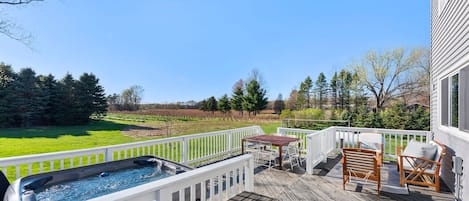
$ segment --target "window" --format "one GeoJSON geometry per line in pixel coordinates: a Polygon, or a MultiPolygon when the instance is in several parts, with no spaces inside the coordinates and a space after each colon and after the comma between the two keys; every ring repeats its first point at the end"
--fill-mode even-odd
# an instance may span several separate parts
{"type": "Polygon", "coordinates": [[[462,131],[469,132],[469,66],[462,69],[458,72],[447,77],[441,80],[441,108],[440,112],[441,116],[440,122],[442,126],[452,127],[457,128],[462,131]]]}
{"type": "Polygon", "coordinates": [[[451,77],[451,86],[450,107],[451,107],[450,114],[451,112],[450,119],[450,126],[458,128],[459,126],[459,114],[458,116],[459,108],[459,74],[456,74],[451,77]]]}
{"type": "Polygon", "coordinates": [[[455,74],[444,79],[441,82],[441,125],[452,127],[459,128],[459,74],[455,74]]]}
{"type": "Polygon", "coordinates": [[[460,129],[464,131],[469,132],[469,67],[466,67],[461,70],[460,75],[459,81],[460,85],[459,87],[460,93],[460,110],[461,112],[459,113],[460,117],[459,121],[460,123],[460,129]]]}
{"type": "Polygon", "coordinates": [[[441,87],[441,124],[446,126],[450,125],[447,123],[449,122],[448,119],[448,78],[446,78],[442,80],[441,87]]]}

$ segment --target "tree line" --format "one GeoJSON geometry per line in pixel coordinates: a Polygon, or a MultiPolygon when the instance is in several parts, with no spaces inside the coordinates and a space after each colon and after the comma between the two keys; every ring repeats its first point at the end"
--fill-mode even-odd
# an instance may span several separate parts
{"type": "Polygon", "coordinates": [[[283,117],[295,118],[295,112],[313,108],[330,112],[322,112],[325,116],[321,118],[336,120],[350,120],[353,126],[401,129],[429,129],[429,101],[430,97],[429,76],[429,50],[422,48],[416,48],[409,50],[402,48],[398,48],[381,52],[371,51],[363,57],[362,61],[350,65],[346,68],[334,73],[328,82],[324,73],[320,72],[315,82],[309,75],[302,81],[298,89],[293,89],[285,104],[287,111],[283,112],[283,117]]]}
{"type": "Polygon", "coordinates": [[[36,75],[35,71],[30,68],[23,68],[19,72],[15,72],[10,65],[0,63],[0,127],[4,128],[9,127],[27,127],[36,126],[69,125],[84,124],[89,122],[91,116],[102,117],[106,113],[108,105],[107,105],[103,87],[99,83],[99,79],[94,75],[90,73],[83,73],[77,81],[71,74],[67,74],[60,80],[56,80],[53,75],[36,75]]]}
{"type": "Polygon", "coordinates": [[[262,110],[266,109],[268,101],[266,96],[267,92],[262,86],[262,78],[257,70],[253,70],[250,77],[246,83],[243,79],[238,80],[234,85],[232,91],[232,95],[230,98],[226,93],[218,100],[213,96],[203,100],[199,104],[199,110],[206,111],[214,113],[215,111],[219,111],[225,114],[229,113],[233,110],[237,112],[241,115],[243,115],[245,110],[250,115],[257,115],[262,110]]]}
{"type": "Polygon", "coordinates": [[[142,100],[143,96],[144,88],[138,85],[134,85],[129,88],[122,91],[121,94],[115,94],[117,93],[112,94],[107,97],[107,101],[109,105],[109,110],[112,111],[134,111],[139,110],[141,106],[140,104],[142,100]]]}

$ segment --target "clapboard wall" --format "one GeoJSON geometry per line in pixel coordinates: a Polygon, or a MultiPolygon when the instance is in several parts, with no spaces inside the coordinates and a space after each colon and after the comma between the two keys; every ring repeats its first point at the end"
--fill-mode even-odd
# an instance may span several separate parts
{"type": "MultiPolygon", "coordinates": [[[[442,178],[445,182],[453,191],[457,189],[455,185],[455,175],[451,172],[452,164],[451,156],[455,155],[464,158],[464,176],[461,178],[463,190],[461,191],[462,199],[469,200],[469,132],[454,127],[442,125],[441,117],[444,106],[442,106],[442,79],[446,78],[456,73],[469,66],[469,0],[432,0],[431,5],[431,84],[431,129],[435,135],[435,139],[448,146],[448,153],[443,162],[443,168],[441,174],[442,178]]],[[[459,115],[465,112],[460,109],[469,105],[467,101],[459,101],[460,108],[459,115]]],[[[460,87],[460,90],[466,90],[467,92],[468,87],[460,87]]],[[[459,85],[463,84],[460,79],[459,85]]]]}

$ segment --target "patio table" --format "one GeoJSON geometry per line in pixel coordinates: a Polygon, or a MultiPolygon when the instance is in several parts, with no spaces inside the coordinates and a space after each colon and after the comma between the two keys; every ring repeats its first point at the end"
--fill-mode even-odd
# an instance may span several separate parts
{"type": "Polygon", "coordinates": [[[282,162],[282,147],[284,146],[288,146],[290,142],[295,142],[301,140],[298,138],[290,137],[286,136],[274,135],[256,135],[258,136],[253,136],[242,138],[242,154],[244,154],[244,142],[247,140],[251,141],[268,142],[272,143],[273,146],[277,146],[279,151],[279,161],[280,169],[283,169],[282,162]]]}

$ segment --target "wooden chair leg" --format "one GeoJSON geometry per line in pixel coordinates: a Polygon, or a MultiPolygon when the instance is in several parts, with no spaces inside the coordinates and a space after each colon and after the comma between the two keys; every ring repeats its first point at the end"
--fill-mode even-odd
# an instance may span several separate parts
{"type": "Polygon", "coordinates": [[[377,182],[377,187],[378,197],[380,197],[380,193],[381,183],[379,178],[377,182]]]}
{"type": "Polygon", "coordinates": [[[345,190],[345,186],[347,179],[345,175],[343,177],[343,190],[345,190]]]}
{"type": "Polygon", "coordinates": [[[400,177],[400,186],[403,187],[404,185],[404,172],[402,169],[399,171],[400,177]]]}

